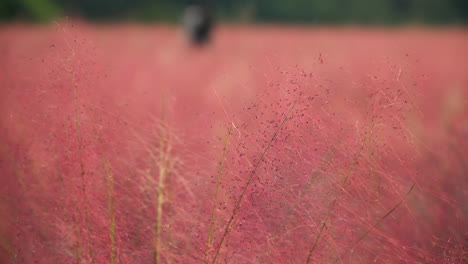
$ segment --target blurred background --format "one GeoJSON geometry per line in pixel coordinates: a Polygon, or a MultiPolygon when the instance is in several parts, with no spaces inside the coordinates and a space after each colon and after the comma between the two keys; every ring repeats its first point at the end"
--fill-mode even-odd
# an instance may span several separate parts
{"type": "Polygon", "coordinates": [[[52,263],[113,264],[228,263],[346,263],[467,264],[468,212],[468,31],[468,0],[0,0],[0,264],[48,264],[52,263]],[[192,44],[209,44],[199,48],[183,40],[182,27],[192,44]],[[214,24],[219,23],[212,41],[208,42],[214,24]]]}
{"type": "MultiPolygon", "coordinates": [[[[436,25],[453,24],[468,24],[468,0],[287,0],[211,0],[215,7],[217,20],[227,22],[250,22],[263,23],[268,22],[281,23],[322,24],[366,24],[389,25],[412,24],[432,24],[436,25]]],[[[174,23],[179,21],[181,12],[188,1],[184,0],[1,0],[0,5],[0,22],[23,20],[37,22],[46,22],[66,17],[78,18],[91,21],[106,22],[125,21],[174,23]]]]}

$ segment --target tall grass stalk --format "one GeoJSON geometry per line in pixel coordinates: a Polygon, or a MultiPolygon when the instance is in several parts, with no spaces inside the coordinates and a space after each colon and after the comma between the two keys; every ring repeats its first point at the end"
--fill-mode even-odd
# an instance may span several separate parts
{"type": "MultiPolygon", "coordinates": [[[[90,240],[89,213],[87,192],[86,179],[86,172],[83,157],[83,139],[80,119],[79,116],[80,109],[79,108],[78,87],[76,83],[76,79],[75,72],[71,70],[72,85],[73,93],[74,118],[75,124],[75,132],[76,138],[78,145],[78,155],[80,171],[81,187],[81,192],[83,201],[81,213],[81,219],[83,219],[87,235],[87,249],[89,254],[92,255],[90,246],[89,242],[90,240]]],[[[77,263],[82,263],[82,254],[83,254],[81,246],[84,237],[83,235],[82,228],[78,227],[79,231],[78,232],[78,247],[76,252],[77,254],[77,263]]]]}
{"type": "Polygon", "coordinates": [[[163,213],[163,206],[165,202],[166,184],[166,179],[171,169],[171,165],[172,139],[167,127],[166,112],[167,108],[165,100],[165,93],[163,88],[161,98],[162,102],[161,123],[159,133],[159,152],[158,163],[159,177],[157,189],[156,214],[155,230],[154,249],[154,264],[159,264],[161,256],[161,236],[163,213]]]}
{"type": "MultiPolygon", "coordinates": [[[[74,228],[77,229],[77,242],[74,249],[75,253],[76,263],[80,264],[83,260],[83,250],[82,245],[84,238],[82,225],[84,225],[87,235],[87,239],[86,243],[87,253],[92,256],[90,241],[90,234],[89,213],[86,180],[86,172],[83,157],[83,140],[82,129],[79,114],[80,111],[77,80],[75,71],[72,67],[69,71],[71,78],[71,83],[73,98],[73,107],[75,135],[78,145],[78,156],[80,171],[80,177],[81,183],[80,190],[83,202],[82,206],[77,206],[80,210],[76,214],[75,219],[81,219],[74,228]]],[[[72,55],[65,60],[73,66],[73,61],[76,57],[75,50],[66,37],[64,41],[71,54],[72,55]]],[[[68,34],[64,27],[60,27],[60,29],[64,34],[68,34]]]]}
{"type": "Polygon", "coordinates": [[[212,264],[215,264],[225,240],[230,230],[230,228],[235,218],[239,211],[246,192],[248,188],[254,180],[258,169],[263,161],[267,153],[271,147],[274,141],[295,108],[302,97],[300,96],[292,105],[282,120],[277,129],[274,133],[267,145],[262,152],[261,156],[255,164],[253,169],[246,183],[242,188],[241,193],[235,204],[233,211],[224,229],[223,234],[220,241],[218,246],[216,249],[215,254],[212,261],[212,264]]]}
{"type": "Polygon", "coordinates": [[[229,127],[227,136],[226,136],[224,144],[222,156],[221,160],[219,164],[218,173],[216,183],[215,193],[213,199],[213,205],[210,220],[208,235],[206,243],[205,250],[204,262],[207,263],[208,251],[213,239],[214,225],[216,216],[216,212],[218,200],[218,197],[219,189],[223,173],[224,173],[224,168],[227,151],[233,127],[232,123],[229,127]]]}
{"type": "Polygon", "coordinates": [[[117,263],[115,262],[116,252],[116,232],[115,213],[116,209],[115,208],[115,200],[114,181],[114,177],[112,171],[108,162],[106,162],[104,166],[105,167],[106,179],[107,200],[108,206],[109,237],[110,243],[110,252],[109,263],[112,264],[117,263]]]}

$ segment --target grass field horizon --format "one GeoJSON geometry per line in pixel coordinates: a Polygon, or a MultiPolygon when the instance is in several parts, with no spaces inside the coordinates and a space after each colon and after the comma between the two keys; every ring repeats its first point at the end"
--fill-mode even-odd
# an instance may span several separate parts
{"type": "Polygon", "coordinates": [[[461,264],[467,262],[468,112],[468,34],[465,28],[406,27],[402,28],[248,25],[221,25],[216,28],[213,40],[205,47],[195,48],[188,45],[178,27],[170,25],[140,25],[132,24],[96,25],[63,20],[53,25],[4,24],[0,28],[0,263],[30,264],[71,263],[185,264],[200,263],[408,263],[461,264]]]}

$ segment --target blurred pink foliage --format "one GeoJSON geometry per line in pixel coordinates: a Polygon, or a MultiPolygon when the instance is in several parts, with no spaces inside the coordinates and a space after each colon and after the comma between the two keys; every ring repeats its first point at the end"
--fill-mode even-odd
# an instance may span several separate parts
{"type": "Polygon", "coordinates": [[[171,167],[165,183],[161,233],[160,263],[212,263],[219,247],[218,263],[312,263],[466,263],[467,215],[467,112],[468,64],[461,55],[468,44],[467,35],[462,31],[322,29],[260,27],[254,28],[225,27],[220,29],[212,46],[202,50],[193,50],[185,46],[174,29],[169,27],[147,28],[131,26],[95,27],[65,23],[53,27],[5,26],[0,29],[0,177],[0,263],[110,263],[111,254],[115,254],[114,263],[153,263],[159,173],[158,169],[162,130],[169,136],[171,167]],[[226,154],[216,205],[213,198],[224,147],[226,154]],[[212,243],[206,246],[212,206],[216,215],[212,243]],[[115,241],[112,247],[110,232],[115,217],[115,241]],[[228,146],[223,146],[229,129],[231,134],[228,146]]]}

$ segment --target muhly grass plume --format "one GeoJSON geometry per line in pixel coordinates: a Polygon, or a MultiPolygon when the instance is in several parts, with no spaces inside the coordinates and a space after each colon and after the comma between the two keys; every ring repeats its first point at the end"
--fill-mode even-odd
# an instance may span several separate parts
{"type": "MultiPolygon", "coordinates": [[[[176,74],[173,82],[181,81],[173,90],[153,85],[146,90],[135,84],[147,75],[127,77],[134,81],[135,88],[119,86],[108,75],[89,39],[95,34],[65,27],[53,33],[41,28],[46,37],[39,43],[47,43],[32,60],[21,60],[14,56],[4,58],[13,65],[2,82],[2,104],[10,107],[1,113],[1,171],[3,186],[0,190],[0,258],[4,263],[355,263],[464,263],[466,259],[466,209],[462,203],[466,197],[462,188],[466,185],[466,144],[462,140],[465,133],[459,122],[465,118],[456,108],[446,115],[446,129],[437,135],[424,134],[429,140],[422,139],[415,124],[428,128],[420,113],[429,111],[418,100],[415,88],[410,88],[418,79],[385,66],[370,75],[363,71],[347,88],[342,86],[343,81],[330,78],[320,73],[327,62],[321,54],[311,70],[273,60],[261,61],[252,68],[251,97],[232,96],[231,91],[196,92],[176,74]],[[27,71],[30,77],[22,79],[22,71],[27,71]],[[183,109],[190,106],[195,114],[183,109]],[[123,100],[130,93],[135,98],[123,100]],[[156,99],[148,100],[148,93],[156,99]]],[[[7,39],[12,46],[29,38],[19,33],[7,39]]]]}

